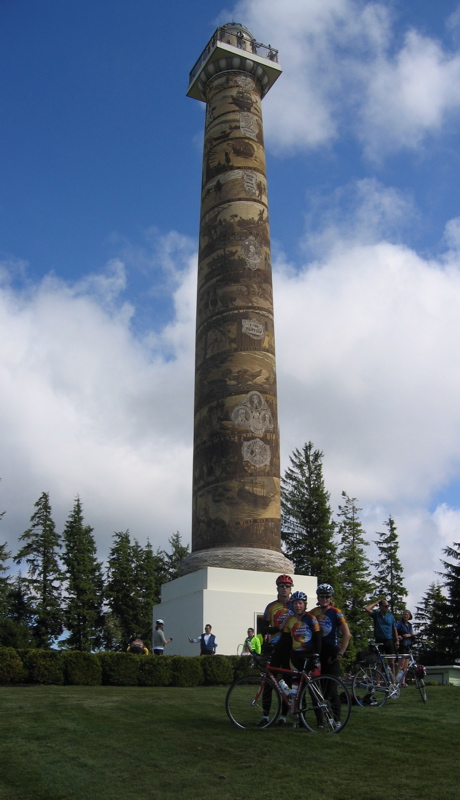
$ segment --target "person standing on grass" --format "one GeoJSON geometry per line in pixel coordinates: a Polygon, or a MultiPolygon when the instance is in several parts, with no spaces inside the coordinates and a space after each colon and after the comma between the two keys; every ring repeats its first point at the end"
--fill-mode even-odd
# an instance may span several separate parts
{"type": "Polygon", "coordinates": [[[391,659],[393,678],[395,677],[395,655],[399,645],[399,640],[394,617],[389,611],[389,603],[385,598],[372,603],[365,607],[365,611],[372,617],[374,625],[374,637],[376,642],[383,645],[384,651],[386,655],[393,656],[391,659]]]}
{"type": "Polygon", "coordinates": [[[320,658],[321,664],[321,673],[340,677],[341,671],[341,661],[351,639],[351,634],[342,611],[333,606],[333,588],[330,584],[324,583],[318,586],[316,591],[318,605],[308,612],[318,620],[322,635],[321,654],[320,658]]]}
{"type": "MultiPolygon", "coordinates": [[[[268,604],[264,612],[262,624],[262,631],[265,641],[264,646],[274,650],[271,657],[271,665],[285,669],[289,669],[289,660],[291,644],[289,636],[282,633],[286,622],[293,613],[292,603],[289,601],[293,584],[293,580],[291,576],[284,574],[276,578],[277,599],[268,604]]],[[[262,701],[263,711],[263,718],[257,725],[262,728],[268,723],[271,703],[272,687],[267,683],[264,689],[262,701]]],[[[289,705],[283,701],[282,713],[278,721],[279,726],[285,725],[289,705]]]]}
{"type": "MultiPolygon", "coordinates": [[[[396,627],[399,639],[399,650],[400,662],[398,666],[402,676],[407,668],[409,661],[409,657],[415,637],[411,623],[412,615],[410,611],[404,610],[401,620],[396,623],[396,627]]],[[[400,684],[404,689],[407,685],[403,679],[400,684]]]]}
{"type": "Polygon", "coordinates": [[[200,655],[215,655],[218,644],[215,636],[212,632],[212,626],[209,624],[205,624],[205,632],[198,637],[194,638],[189,638],[189,643],[200,643],[200,655]]]}
{"type": "Polygon", "coordinates": [[[259,637],[255,635],[255,631],[254,628],[248,628],[247,632],[247,636],[244,642],[242,656],[249,656],[253,651],[257,654],[261,654],[261,643],[259,637]]]}
{"type": "Polygon", "coordinates": [[[290,636],[292,647],[290,659],[295,669],[299,670],[303,669],[306,657],[315,655],[320,656],[322,645],[321,629],[318,620],[311,614],[306,611],[307,599],[307,595],[301,591],[297,591],[292,594],[291,599],[294,614],[288,618],[285,625],[284,632],[290,636]]]}
{"type": "Polygon", "coordinates": [[[166,641],[165,635],[163,630],[164,624],[164,620],[158,619],[156,623],[155,631],[153,633],[153,649],[154,655],[163,655],[164,649],[166,645],[173,641],[172,637],[166,641]]]}

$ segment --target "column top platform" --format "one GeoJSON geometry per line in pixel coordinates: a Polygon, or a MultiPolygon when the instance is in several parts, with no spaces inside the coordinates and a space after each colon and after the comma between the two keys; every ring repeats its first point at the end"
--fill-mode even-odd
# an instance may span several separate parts
{"type": "Polygon", "coordinates": [[[204,90],[207,82],[214,74],[222,71],[233,70],[240,70],[253,74],[260,82],[262,89],[262,98],[267,93],[282,71],[278,61],[278,51],[270,45],[266,45],[256,41],[248,29],[238,23],[232,22],[218,28],[213,35],[195,64],[190,73],[187,96],[206,102],[204,90]]]}

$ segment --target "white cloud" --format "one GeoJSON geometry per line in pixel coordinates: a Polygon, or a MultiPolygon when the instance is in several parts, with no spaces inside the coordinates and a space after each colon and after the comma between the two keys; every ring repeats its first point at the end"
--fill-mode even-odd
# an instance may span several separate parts
{"type": "Polygon", "coordinates": [[[23,293],[6,287],[0,294],[0,339],[2,343],[0,366],[1,441],[0,470],[1,508],[6,510],[0,533],[14,552],[16,539],[26,529],[35,502],[42,491],[49,491],[56,521],[61,527],[71,509],[76,493],[81,495],[87,522],[94,526],[102,556],[106,556],[113,531],[130,527],[133,535],[162,546],[177,527],[188,539],[191,511],[190,495],[193,376],[193,338],[196,259],[190,259],[180,271],[181,279],[174,294],[175,320],[163,330],[162,342],[140,341],[130,328],[132,308],[114,298],[124,287],[124,269],[121,262],[111,263],[103,274],[85,279],[73,286],[49,277],[38,286],[23,293]]]}
{"type": "Polygon", "coordinates": [[[309,198],[310,209],[306,216],[305,226],[304,249],[311,256],[324,257],[337,247],[344,249],[346,243],[350,246],[357,244],[373,244],[383,240],[398,241],[409,229],[412,233],[418,222],[418,213],[410,196],[391,187],[386,187],[374,178],[366,178],[350,182],[345,186],[338,187],[331,193],[322,195],[310,193],[309,198]]]}
{"type": "Polygon", "coordinates": [[[435,134],[441,130],[453,111],[458,115],[460,107],[460,54],[447,52],[439,43],[413,30],[407,33],[403,47],[393,56],[387,54],[375,60],[370,71],[365,67],[368,76],[367,97],[360,110],[360,121],[362,125],[360,135],[368,152],[372,155],[401,148],[413,149],[418,148],[428,134],[435,134]]]}
{"type": "MultiPolygon", "coordinates": [[[[456,367],[460,322],[460,258],[455,219],[447,227],[450,249],[437,261],[424,259],[409,248],[381,237],[384,228],[393,224],[387,209],[391,190],[376,184],[354,188],[356,226],[352,236],[348,226],[331,226],[327,213],[324,218],[331,245],[322,258],[295,270],[281,262],[275,269],[276,328],[283,469],[292,450],[310,439],[325,453],[325,479],[336,508],[343,488],[364,507],[363,522],[371,541],[390,512],[398,527],[412,605],[425,590],[438,566],[442,548],[453,540],[460,511],[443,506],[431,514],[427,509],[434,493],[458,476],[460,444],[459,373],[456,367]]],[[[113,531],[129,527],[133,536],[163,546],[176,528],[188,542],[190,527],[194,349],[195,259],[183,252],[174,279],[173,316],[160,332],[141,338],[132,329],[132,314],[124,312],[122,266],[119,261],[100,276],[72,286],[53,278],[24,293],[5,287],[0,295],[0,336],[3,343],[0,367],[1,505],[7,512],[2,522],[2,538],[14,549],[15,538],[26,528],[36,500],[42,491],[49,491],[56,521],[62,527],[77,493],[82,497],[86,521],[94,527],[101,555],[106,557],[113,531]],[[116,304],[113,284],[118,285],[121,293],[116,304]]],[[[395,203],[406,201],[394,194],[395,203]]]]}
{"type": "MultiPolygon", "coordinates": [[[[420,149],[429,137],[440,133],[453,114],[458,115],[460,108],[460,52],[413,28],[407,30],[402,42],[390,8],[383,3],[367,3],[360,0],[288,0],[281,4],[276,0],[241,0],[235,7],[235,18],[240,19],[264,41],[276,32],[274,44],[279,50],[284,74],[264,102],[264,114],[267,125],[267,141],[276,151],[290,153],[332,143],[338,135],[351,134],[358,139],[369,159],[380,159],[384,154],[402,149],[420,149]]],[[[446,19],[446,26],[452,28],[456,17],[446,19]]]]}

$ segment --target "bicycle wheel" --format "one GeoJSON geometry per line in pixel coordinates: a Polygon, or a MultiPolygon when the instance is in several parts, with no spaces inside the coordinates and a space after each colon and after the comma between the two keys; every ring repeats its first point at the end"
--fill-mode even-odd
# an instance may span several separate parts
{"type": "Polygon", "coordinates": [[[363,666],[355,673],[352,684],[352,690],[353,696],[357,704],[362,707],[379,707],[384,705],[388,697],[388,682],[384,675],[375,666],[363,666]]]}
{"type": "Polygon", "coordinates": [[[425,685],[423,678],[417,677],[419,676],[415,673],[414,672],[415,684],[420,693],[423,703],[427,703],[428,698],[427,697],[425,685]]]}
{"type": "Polygon", "coordinates": [[[227,692],[225,704],[227,714],[232,723],[238,727],[244,729],[260,727],[267,728],[275,721],[280,712],[281,700],[276,690],[272,689],[269,681],[265,682],[259,675],[248,675],[234,682],[227,692]],[[263,715],[263,701],[264,689],[266,702],[268,702],[267,694],[271,692],[271,699],[269,717],[266,725],[260,725],[263,715]]]}
{"type": "Polygon", "coordinates": [[[330,734],[339,733],[347,723],[350,715],[351,705],[350,697],[344,683],[333,675],[322,675],[310,680],[303,689],[299,704],[299,714],[302,724],[310,731],[319,734],[330,734]]]}

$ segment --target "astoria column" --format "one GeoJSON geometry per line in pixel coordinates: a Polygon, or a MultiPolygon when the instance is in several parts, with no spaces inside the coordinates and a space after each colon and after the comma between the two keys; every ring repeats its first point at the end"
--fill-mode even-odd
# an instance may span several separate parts
{"type": "Polygon", "coordinates": [[[276,49],[260,44],[241,24],[229,23],[216,31],[191,72],[188,95],[206,103],[197,294],[192,532],[192,552],[181,564],[181,575],[209,566],[260,571],[294,571],[291,563],[281,552],[280,517],[280,467],[272,280],[267,189],[261,101],[281,72],[276,49]]]}

